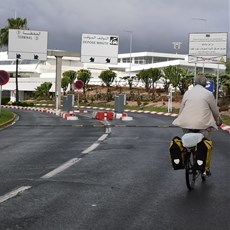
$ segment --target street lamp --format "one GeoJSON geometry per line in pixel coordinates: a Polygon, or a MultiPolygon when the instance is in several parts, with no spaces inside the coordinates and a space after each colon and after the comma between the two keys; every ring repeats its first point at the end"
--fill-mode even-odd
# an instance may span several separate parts
{"type": "Polygon", "coordinates": [[[131,70],[132,60],[131,56],[132,52],[132,45],[133,35],[133,31],[128,30],[124,30],[124,32],[126,32],[130,34],[130,48],[129,46],[130,50],[129,48],[130,56],[130,60],[129,73],[129,77],[131,80],[131,70]]]}
{"type": "Polygon", "coordinates": [[[178,53],[177,50],[179,50],[181,46],[182,42],[172,42],[173,46],[174,44],[174,48],[176,51],[176,55],[178,53]]]}

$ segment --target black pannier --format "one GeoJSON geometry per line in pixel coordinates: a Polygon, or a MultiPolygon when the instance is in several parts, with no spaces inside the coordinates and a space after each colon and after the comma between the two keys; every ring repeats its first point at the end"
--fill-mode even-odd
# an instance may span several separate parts
{"type": "Polygon", "coordinates": [[[170,157],[172,165],[174,170],[184,169],[185,168],[184,163],[185,150],[182,144],[182,141],[180,137],[176,136],[171,141],[169,149],[170,157]]]}
{"type": "Polygon", "coordinates": [[[210,167],[211,156],[212,146],[212,141],[206,138],[203,138],[203,140],[197,144],[196,148],[195,146],[195,155],[196,159],[195,164],[197,169],[204,171],[206,169],[208,170],[210,167]]]}

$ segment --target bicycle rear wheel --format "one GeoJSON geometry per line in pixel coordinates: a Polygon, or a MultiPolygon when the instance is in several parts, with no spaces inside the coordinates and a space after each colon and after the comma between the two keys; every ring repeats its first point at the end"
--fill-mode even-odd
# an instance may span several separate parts
{"type": "Polygon", "coordinates": [[[195,168],[194,170],[193,161],[193,155],[191,153],[186,155],[185,166],[185,175],[187,188],[190,190],[193,190],[195,185],[196,175],[197,174],[195,168]]]}

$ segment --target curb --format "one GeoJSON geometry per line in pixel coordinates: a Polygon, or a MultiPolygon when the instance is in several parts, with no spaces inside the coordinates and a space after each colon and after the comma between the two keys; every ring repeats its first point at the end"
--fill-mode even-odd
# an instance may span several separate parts
{"type": "MultiPolygon", "coordinates": [[[[129,112],[134,113],[132,112],[139,113],[151,114],[158,115],[162,115],[167,116],[176,117],[179,115],[174,113],[159,112],[151,111],[135,110],[124,110],[125,112],[129,112]]],[[[81,108],[92,109],[110,110],[112,110],[113,112],[114,109],[103,108],[86,106],[81,106],[81,108]]],[[[219,127],[223,130],[228,132],[229,134],[230,132],[230,126],[223,124],[219,127]]]]}
{"type": "MultiPolygon", "coordinates": [[[[57,112],[56,110],[47,108],[31,107],[16,106],[6,105],[2,105],[2,108],[4,108],[21,109],[35,111],[44,112],[56,115],[66,119],[68,118],[70,120],[77,120],[79,119],[72,113],[67,113],[63,111],[59,111],[57,112]],[[74,118],[72,117],[76,117],[77,118],[74,118]]],[[[158,112],[152,111],[134,110],[124,110],[125,112],[129,112],[133,113],[133,112],[137,113],[141,113],[157,115],[161,115],[174,117],[178,116],[178,114],[172,113],[158,112]]],[[[103,110],[110,111],[114,111],[114,109],[112,109],[100,107],[80,106],[80,108],[103,110]]],[[[230,126],[223,124],[220,127],[221,129],[230,133],[230,126]]],[[[85,112],[87,111],[81,110],[78,112],[85,112]]]]}

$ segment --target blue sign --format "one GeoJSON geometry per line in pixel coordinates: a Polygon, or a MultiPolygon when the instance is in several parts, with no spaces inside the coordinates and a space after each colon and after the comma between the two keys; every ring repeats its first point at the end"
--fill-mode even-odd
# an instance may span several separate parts
{"type": "Polygon", "coordinates": [[[205,88],[210,91],[213,92],[214,92],[214,80],[208,80],[205,88]]]}

